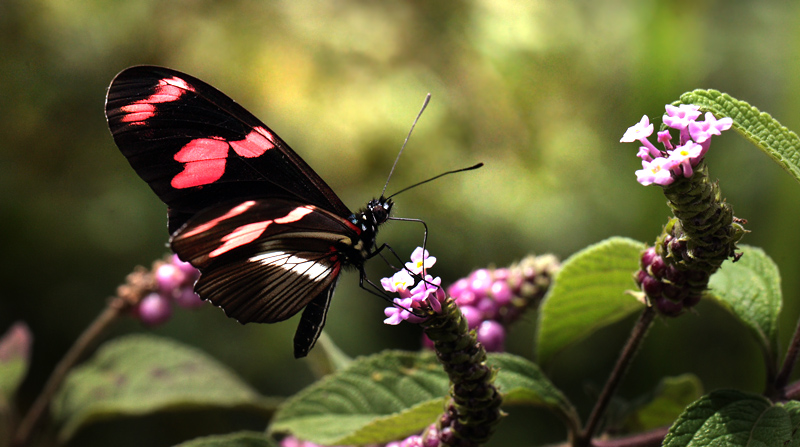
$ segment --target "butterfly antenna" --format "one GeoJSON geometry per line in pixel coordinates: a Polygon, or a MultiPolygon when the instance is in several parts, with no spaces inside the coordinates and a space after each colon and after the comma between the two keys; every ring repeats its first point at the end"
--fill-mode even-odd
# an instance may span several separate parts
{"type": "Polygon", "coordinates": [[[401,193],[413,188],[432,181],[447,175],[456,173],[478,169],[484,165],[482,162],[477,164],[469,167],[448,171],[440,174],[428,179],[411,185],[400,190],[389,196],[389,198],[393,197],[401,193]]]}
{"type": "Polygon", "coordinates": [[[388,177],[382,192],[381,197],[383,197],[388,186],[389,181],[393,173],[401,155],[408,142],[413,131],[417,123],[425,109],[429,103],[432,95],[428,93],[418,114],[414,121],[402,146],[397,156],[391,169],[388,177]]]}

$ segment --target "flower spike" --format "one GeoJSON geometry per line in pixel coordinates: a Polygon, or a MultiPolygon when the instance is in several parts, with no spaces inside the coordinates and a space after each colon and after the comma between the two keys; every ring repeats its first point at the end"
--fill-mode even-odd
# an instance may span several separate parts
{"type": "Polygon", "coordinates": [[[654,246],[642,253],[640,263],[641,269],[635,274],[635,281],[642,291],[642,299],[666,316],[677,316],[696,304],[707,287],[710,276],[717,270],[725,259],[737,260],[736,245],[746,231],[742,225],[743,221],[733,217],[732,207],[722,199],[718,184],[710,180],[704,158],[710,146],[711,136],[718,135],[732,126],[732,119],[727,117],[718,120],[710,113],[706,113],[704,122],[695,121],[702,114],[697,106],[684,104],[679,106],[667,105],[663,121],[668,127],[680,130],[680,145],[672,147],[669,131],[658,132],[658,142],[664,146],[666,156],[656,157],[649,161],[642,156],[642,148],[637,155],[643,159],[643,170],[636,171],[637,179],[642,185],[661,184],[675,217],[669,221],[654,246]]]}

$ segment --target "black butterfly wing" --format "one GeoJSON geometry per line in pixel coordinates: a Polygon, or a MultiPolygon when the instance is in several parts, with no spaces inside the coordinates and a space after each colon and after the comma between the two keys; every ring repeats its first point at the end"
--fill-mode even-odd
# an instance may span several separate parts
{"type": "Polygon", "coordinates": [[[314,345],[319,337],[325,324],[327,313],[335,288],[338,277],[336,277],[330,287],[308,303],[302,315],[295,334],[294,341],[294,357],[297,358],[305,357],[314,345]]]}
{"type": "Polygon", "coordinates": [[[151,66],[135,66],[118,73],[109,88],[106,101],[106,115],[114,140],[133,168],[170,208],[170,234],[178,229],[194,214],[206,208],[235,198],[262,197],[285,197],[316,206],[341,216],[349,216],[350,212],[328,185],[276,134],[253,115],[222,92],[195,77],[167,68],[151,66]]]}
{"type": "Polygon", "coordinates": [[[326,183],[272,130],[227,96],[199,79],[171,69],[151,66],[140,66],[123,70],[111,83],[106,99],[106,115],[114,140],[133,168],[169,207],[169,226],[172,249],[183,259],[198,267],[202,273],[195,287],[200,296],[223,308],[227,315],[243,322],[275,322],[287,319],[305,307],[295,338],[295,357],[306,356],[320,334],[339,274],[362,231],[345,219],[352,214],[326,183]]]}
{"type": "Polygon", "coordinates": [[[285,320],[305,308],[295,338],[295,357],[305,356],[317,339],[323,327],[329,302],[340,272],[346,260],[342,258],[342,248],[350,246],[359,238],[360,230],[345,219],[318,207],[287,199],[269,198],[223,204],[205,210],[197,214],[170,238],[172,249],[183,259],[200,268],[202,274],[194,288],[199,295],[225,310],[226,314],[242,323],[253,322],[272,323],[285,320]]]}

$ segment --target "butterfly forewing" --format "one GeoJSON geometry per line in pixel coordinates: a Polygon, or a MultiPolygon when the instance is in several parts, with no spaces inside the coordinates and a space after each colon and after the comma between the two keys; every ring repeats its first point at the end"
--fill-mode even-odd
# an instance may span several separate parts
{"type": "Polygon", "coordinates": [[[117,75],[109,88],[106,104],[106,116],[115,141],[136,171],[171,209],[170,232],[177,230],[189,216],[207,207],[236,198],[255,196],[287,196],[347,217],[351,213],[326,183],[275,133],[249,112],[217,89],[194,77],[162,67],[140,66],[130,68],[117,75]]]}

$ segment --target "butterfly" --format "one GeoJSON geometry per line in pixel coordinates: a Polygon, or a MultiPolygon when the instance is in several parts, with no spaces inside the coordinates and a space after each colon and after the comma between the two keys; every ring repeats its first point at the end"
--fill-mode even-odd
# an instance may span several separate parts
{"type": "Polygon", "coordinates": [[[222,308],[226,315],[241,322],[273,323],[283,321],[304,309],[294,339],[294,357],[306,357],[320,335],[339,275],[345,267],[356,267],[364,280],[364,263],[376,253],[377,228],[389,219],[393,205],[391,198],[374,199],[356,213],[351,212],[321,177],[270,128],[222,92],[195,77],[167,68],[152,66],[136,66],[121,71],[112,81],[107,92],[105,111],[112,138],[135,171],[168,207],[169,244],[178,257],[198,268],[201,274],[194,288],[200,297],[222,308]]]}

